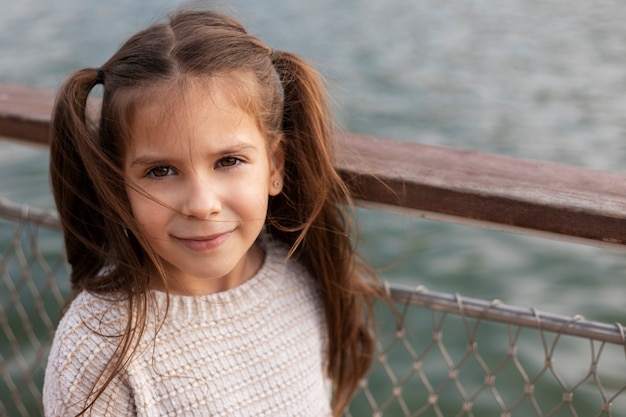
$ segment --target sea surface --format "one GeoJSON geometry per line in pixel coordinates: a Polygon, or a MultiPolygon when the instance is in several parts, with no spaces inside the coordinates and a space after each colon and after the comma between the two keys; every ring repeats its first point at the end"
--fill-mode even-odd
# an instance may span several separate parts
{"type": "MultiPolygon", "coordinates": [[[[217,4],[218,9],[233,14],[271,47],[299,53],[314,64],[327,79],[338,125],[345,130],[392,139],[578,165],[603,170],[626,171],[626,3],[616,0],[509,0],[500,2],[481,0],[381,0],[251,1],[236,0],[217,4]]],[[[488,300],[497,298],[506,303],[569,316],[580,314],[593,321],[625,322],[626,253],[360,209],[362,251],[385,279],[488,300]]],[[[73,70],[101,65],[129,35],[158,19],[181,3],[171,0],[135,1],[58,0],[54,2],[2,0],[0,16],[0,82],[55,90],[73,70]]],[[[54,208],[47,180],[48,156],[45,148],[32,148],[0,140],[0,197],[46,209],[54,208]]]]}

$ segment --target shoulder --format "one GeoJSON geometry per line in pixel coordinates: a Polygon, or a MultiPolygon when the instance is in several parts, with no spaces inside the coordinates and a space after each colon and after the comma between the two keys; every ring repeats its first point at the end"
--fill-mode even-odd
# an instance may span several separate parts
{"type": "Polygon", "coordinates": [[[310,279],[310,274],[302,263],[289,255],[290,248],[287,244],[277,239],[266,233],[261,235],[261,245],[264,249],[266,253],[266,257],[263,268],[260,272],[276,276],[299,277],[305,279],[310,279]]]}
{"type": "Polygon", "coordinates": [[[259,286],[262,290],[264,294],[270,294],[274,301],[282,300],[284,302],[291,301],[312,303],[317,305],[321,300],[319,286],[316,278],[305,266],[302,262],[295,257],[289,256],[289,248],[285,243],[264,236],[262,243],[266,252],[266,256],[264,264],[257,277],[263,284],[259,286]]]}
{"type": "Polygon", "coordinates": [[[289,250],[288,246],[281,242],[266,240],[263,243],[266,250],[266,258],[264,267],[260,273],[263,283],[273,287],[264,289],[271,299],[274,305],[281,305],[285,308],[279,308],[276,310],[288,315],[297,314],[312,314],[312,317],[319,317],[322,309],[322,297],[316,278],[299,260],[288,256],[289,250]]]}
{"type": "Polygon", "coordinates": [[[73,301],[57,327],[48,359],[44,382],[44,406],[48,415],[64,414],[75,407],[80,411],[89,397],[94,387],[102,382],[101,378],[116,349],[119,337],[124,328],[127,315],[123,301],[82,292],[73,301]]]}
{"type": "Polygon", "coordinates": [[[68,341],[74,344],[78,342],[98,341],[119,336],[125,325],[128,317],[125,301],[117,295],[105,296],[97,295],[83,291],[73,300],[60,322],[55,333],[54,344],[63,344],[68,341]]]}

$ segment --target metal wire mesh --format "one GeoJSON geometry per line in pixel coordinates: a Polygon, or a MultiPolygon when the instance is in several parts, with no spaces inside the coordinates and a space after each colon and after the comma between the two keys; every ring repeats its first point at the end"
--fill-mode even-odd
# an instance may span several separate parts
{"type": "MultiPolygon", "coordinates": [[[[421,287],[408,288],[390,284],[386,287],[396,305],[380,303],[376,306],[378,352],[369,375],[363,380],[346,416],[500,416],[626,416],[626,339],[622,325],[590,322],[578,316],[570,318],[504,305],[498,301],[487,301],[465,298],[452,294],[430,292],[421,287]]],[[[41,393],[45,363],[54,329],[60,317],[60,310],[69,294],[68,269],[56,215],[0,200],[0,416],[34,416],[42,414],[41,393]]]]}
{"type": "Polygon", "coordinates": [[[579,316],[570,318],[504,305],[497,300],[490,302],[441,293],[429,292],[424,287],[408,288],[392,285],[387,288],[397,304],[394,309],[379,305],[377,317],[381,327],[378,332],[378,352],[370,374],[361,382],[360,389],[346,416],[497,416],[501,417],[520,416],[626,416],[626,341],[622,325],[590,322],[579,316]]]}
{"type": "Polygon", "coordinates": [[[64,256],[61,235],[55,215],[14,205],[4,200],[0,202],[0,408],[0,416],[34,416],[42,414],[41,393],[45,363],[53,333],[60,316],[60,310],[68,293],[68,268],[64,256]]]}

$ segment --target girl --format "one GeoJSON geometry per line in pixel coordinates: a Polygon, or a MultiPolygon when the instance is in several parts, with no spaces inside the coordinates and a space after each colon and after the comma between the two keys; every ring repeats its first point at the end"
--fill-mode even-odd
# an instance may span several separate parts
{"type": "Polygon", "coordinates": [[[47,366],[44,388],[44,405],[47,416],[94,414],[122,416],[207,415],[337,416],[343,412],[372,358],[373,344],[370,328],[370,300],[375,287],[357,259],[350,238],[349,193],[332,166],[332,126],[324,90],[317,73],[296,55],[268,48],[232,19],[209,11],[178,11],[166,23],[153,25],[130,38],[101,68],[78,70],[61,88],[53,114],[51,160],[52,187],[63,226],[74,294],[56,333],[47,366]],[[90,122],[86,103],[91,90],[100,83],[103,89],[102,107],[95,123],[90,122]]]}

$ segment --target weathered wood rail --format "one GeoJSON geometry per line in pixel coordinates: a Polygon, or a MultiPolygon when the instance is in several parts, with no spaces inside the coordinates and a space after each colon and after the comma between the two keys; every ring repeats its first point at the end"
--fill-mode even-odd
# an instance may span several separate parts
{"type": "MultiPolygon", "coordinates": [[[[573,241],[581,240],[585,243],[626,249],[626,174],[546,162],[405,142],[387,140],[349,133],[338,133],[338,154],[336,166],[348,183],[356,199],[384,210],[400,210],[404,213],[442,220],[573,241]]],[[[55,92],[12,85],[0,84],[0,136],[46,145],[55,92]]]]}

